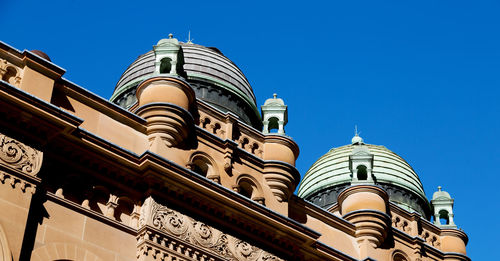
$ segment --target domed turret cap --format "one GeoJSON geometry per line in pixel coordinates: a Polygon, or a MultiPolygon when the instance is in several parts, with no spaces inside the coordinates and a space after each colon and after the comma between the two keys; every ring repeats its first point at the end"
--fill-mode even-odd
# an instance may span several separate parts
{"type": "Polygon", "coordinates": [[[452,199],[449,193],[445,191],[442,191],[442,187],[440,186],[438,186],[438,191],[434,192],[433,195],[432,200],[441,199],[450,200],[452,199]]]}
{"type": "MultiPolygon", "coordinates": [[[[262,124],[260,119],[260,115],[257,108],[255,96],[249,83],[242,71],[230,60],[221,53],[217,48],[201,46],[196,44],[180,42],[173,38],[159,40],[157,46],[176,43],[180,45],[180,54],[178,65],[180,68],[179,76],[185,79],[195,91],[197,97],[224,112],[231,112],[238,116],[245,122],[257,128],[261,128],[262,124]]],[[[113,94],[110,100],[125,108],[132,106],[136,102],[135,94],[135,90],[138,84],[153,75],[155,71],[155,51],[149,51],[136,59],[125,71],[120,78],[116,86],[113,94]]]]}
{"type": "Polygon", "coordinates": [[[310,201],[322,207],[327,208],[332,205],[337,201],[337,195],[345,188],[351,185],[352,179],[352,174],[350,168],[350,157],[355,149],[362,145],[366,149],[373,155],[372,173],[374,178],[375,184],[385,189],[390,196],[390,201],[410,211],[414,211],[421,214],[425,217],[429,217],[430,213],[430,207],[421,182],[418,176],[410,165],[402,158],[382,145],[360,144],[364,142],[357,134],[352,141],[353,144],[331,149],[314,163],[304,176],[298,190],[298,196],[310,201]]]}
{"type": "Polygon", "coordinates": [[[277,94],[275,92],[273,95],[273,98],[270,98],[265,101],[264,106],[272,106],[274,105],[283,106],[285,105],[284,101],[280,98],[277,98],[277,94]]]}

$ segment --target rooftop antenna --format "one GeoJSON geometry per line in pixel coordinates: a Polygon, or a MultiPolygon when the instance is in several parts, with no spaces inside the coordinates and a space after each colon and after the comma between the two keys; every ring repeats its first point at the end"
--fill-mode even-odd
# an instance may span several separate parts
{"type": "Polygon", "coordinates": [[[187,43],[189,44],[193,44],[193,42],[191,42],[195,39],[191,39],[190,33],[190,29],[188,32],[188,39],[187,43]]]}

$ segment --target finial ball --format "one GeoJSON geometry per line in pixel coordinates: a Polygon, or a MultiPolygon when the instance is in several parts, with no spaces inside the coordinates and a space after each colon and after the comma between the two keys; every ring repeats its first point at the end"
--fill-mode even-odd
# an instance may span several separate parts
{"type": "Polygon", "coordinates": [[[351,143],[354,144],[363,144],[364,142],[364,140],[356,133],[354,137],[352,138],[351,143]]]}
{"type": "Polygon", "coordinates": [[[171,39],[173,38],[173,34],[171,33],[168,35],[170,40],[171,39]]]}

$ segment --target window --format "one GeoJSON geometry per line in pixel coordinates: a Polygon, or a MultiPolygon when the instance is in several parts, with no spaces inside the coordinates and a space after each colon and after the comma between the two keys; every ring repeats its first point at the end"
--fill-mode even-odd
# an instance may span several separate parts
{"type": "Polygon", "coordinates": [[[399,252],[396,252],[393,256],[393,261],[407,261],[408,259],[404,254],[398,251],[399,252]]]}
{"type": "Polygon", "coordinates": [[[358,180],[367,180],[368,178],[367,170],[366,166],[362,165],[358,165],[360,166],[357,166],[357,176],[358,180]]]}
{"type": "Polygon", "coordinates": [[[171,61],[173,61],[169,58],[164,58],[161,60],[160,67],[160,73],[163,74],[167,74],[171,72],[171,61]]]}
{"type": "Polygon", "coordinates": [[[271,132],[271,130],[276,130],[272,132],[275,133],[276,133],[279,128],[279,119],[275,117],[271,117],[270,119],[269,117],[268,131],[271,132]]]}
{"type": "Polygon", "coordinates": [[[439,216],[440,224],[444,225],[448,225],[449,223],[449,218],[448,211],[444,210],[440,210],[439,212],[439,216]]]}

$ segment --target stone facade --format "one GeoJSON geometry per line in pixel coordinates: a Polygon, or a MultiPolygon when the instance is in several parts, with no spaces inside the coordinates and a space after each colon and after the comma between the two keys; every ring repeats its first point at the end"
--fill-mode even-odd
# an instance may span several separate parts
{"type": "Polygon", "coordinates": [[[137,84],[132,105],[126,110],[102,99],[62,77],[65,71],[39,52],[20,51],[0,42],[0,210],[0,254],[4,260],[205,260],[267,261],[272,260],[470,260],[466,255],[467,235],[459,229],[438,227],[418,214],[408,212],[388,200],[389,195],[383,188],[373,185],[355,185],[335,193],[336,203],[323,209],[293,194],[300,181],[300,175],[294,165],[300,151],[297,144],[287,135],[263,134],[261,129],[249,125],[234,114],[225,112],[198,98],[195,89],[179,75],[155,75],[137,84]]]}

